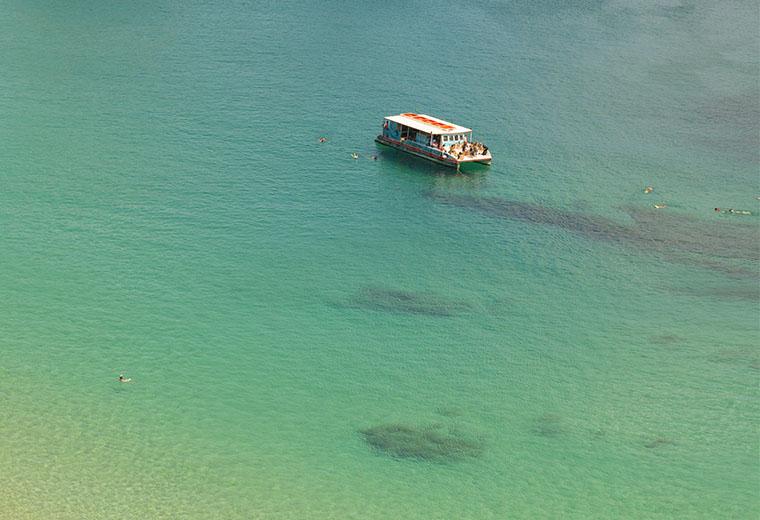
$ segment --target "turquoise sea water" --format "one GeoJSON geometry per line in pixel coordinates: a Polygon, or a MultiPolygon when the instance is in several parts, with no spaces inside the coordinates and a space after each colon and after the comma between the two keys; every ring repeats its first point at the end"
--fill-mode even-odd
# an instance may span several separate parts
{"type": "Polygon", "coordinates": [[[0,519],[244,518],[249,519],[756,518],[760,512],[760,353],[760,218],[715,214],[714,206],[760,211],[760,64],[759,7],[753,2],[396,2],[347,4],[343,2],[28,2],[0,0],[0,505],[0,519]],[[462,174],[374,145],[383,116],[404,111],[427,113],[471,127],[494,153],[494,164],[462,174]],[[469,448],[431,458],[398,456],[368,444],[363,431],[390,425],[413,436],[388,438],[409,449],[431,432],[469,448]],[[134,384],[115,382],[122,371],[134,384]]]}

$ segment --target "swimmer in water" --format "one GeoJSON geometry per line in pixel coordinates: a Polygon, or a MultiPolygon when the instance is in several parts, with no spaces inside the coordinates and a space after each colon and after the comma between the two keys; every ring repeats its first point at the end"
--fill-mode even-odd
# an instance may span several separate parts
{"type": "Polygon", "coordinates": [[[651,193],[653,191],[653,187],[652,186],[648,186],[644,188],[644,193],[647,194],[651,193]]]}
{"type": "Polygon", "coordinates": [[[124,378],[126,377],[122,374],[120,374],[118,378],[118,381],[122,383],[129,383],[131,382],[131,378],[124,378]]]}
{"type": "Polygon", "coordinates": [[[327,138],[325,137],[320,137],[319,140],[320,143],[323,143],[327,141],[327,138]]]}
{"type": "Polygon", "coordinates": [[[744,215],[752,215],[752,212],[747,210],[739,210],[731,208],[727,209],[723,209],[715,207],[714,210],[716,212],[720,212],[725,214],[744,215]]]}
{"type": "Polygon", "coordinates": [[[654,204],[654,208],[658,209],[662,209],[667,207],[667,205],[663,203],[658,203],[660,204],[654,204]]]}
{"type": "Polygon", "coordinates": [[[355,160],[359,158],[359,154],[355,152],[351,154],[352,158],[355,159],[355,160]]]}

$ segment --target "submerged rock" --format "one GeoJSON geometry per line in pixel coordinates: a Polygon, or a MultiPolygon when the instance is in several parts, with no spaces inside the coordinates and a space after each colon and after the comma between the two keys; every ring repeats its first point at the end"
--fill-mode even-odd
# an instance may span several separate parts
{"type": "Polygon", "coordinates": [[[422,427],[400,424],[383,424],[359,431],[366,442],[376,450],[392,457],[418,459],[428,461],[442,462],[456,460],[463,458],[479,456],[483,450],[482,444],[467,438],[457,432],[445,431],[435,427],[422,427]]]}

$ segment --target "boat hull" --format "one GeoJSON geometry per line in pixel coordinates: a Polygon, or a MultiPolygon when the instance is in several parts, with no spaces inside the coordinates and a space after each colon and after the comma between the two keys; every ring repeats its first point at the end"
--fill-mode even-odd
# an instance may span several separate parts
{"type": "Polygon", "coordinates": [[[458,160],[452,157],[443,156],[440,152],[437,153],[393,139],[383,135],[378,135],[375,140],[379,143],[434,162],[443,165],[454,168],[459,169],[461,165],[471,163],[490,164],[491,160],[490,156],[482,159],[473,158],[469,158],[458,160]]]}

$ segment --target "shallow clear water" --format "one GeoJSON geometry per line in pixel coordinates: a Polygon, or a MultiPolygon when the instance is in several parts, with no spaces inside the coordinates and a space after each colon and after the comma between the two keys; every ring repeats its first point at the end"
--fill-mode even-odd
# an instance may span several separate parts
{"type": "Polygon", "coordinates": [[[759,219],[713,213],[714,206],[759,210],[758,6],[751,2],[583,2],[567,8],[547,2],[296,4],[285,7],[262,2],[78,3],[0,1],[0,415],[0,518],[434,518],[755,517],[759,511],[759,219]],[[384,115],[412,110],[470,126],[494,153],[494,164],[461,175],[373,144],[384,115]],[[438,433],[478,446],[477,454],[430,459],[394,457],[367,444],[361,430],[389,424],[438,433]],[[115,382],[122,371],[135,383],[115,382]]]}

